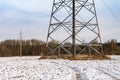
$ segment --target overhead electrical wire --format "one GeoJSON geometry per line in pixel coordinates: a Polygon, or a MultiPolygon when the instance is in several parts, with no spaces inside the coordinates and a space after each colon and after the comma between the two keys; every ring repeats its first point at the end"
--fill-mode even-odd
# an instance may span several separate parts
{"type": "Polygon", "coordinates": [[[18,34],[12,34],[4,33],[0,33],[1,36],[13,36],[18,34]]]}
{"type": "Polygon", "coordinates": [[[108,5],[105,1],[106,0],[102,0],[104,4],[109,11],[120,24],[120,19],[119,19],[117,15],[116,17],[116,15],[113,11],[108,5]]]}

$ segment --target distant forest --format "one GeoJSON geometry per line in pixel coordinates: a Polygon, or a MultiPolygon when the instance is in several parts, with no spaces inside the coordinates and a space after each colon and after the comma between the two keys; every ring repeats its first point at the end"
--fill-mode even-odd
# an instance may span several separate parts
{"type": "MultiPolygon", "coordinates": [[[[35,39],[30,39],[32,40],[22,40],[22,56],[40,56],[42,52],[43,53],[46,53],[47,49],[44,41],[39,40],[35,39]]],[[[15,56],[19,56],[20,54],[20,40],[6,40],[1,42],[0,43],[0,57],[15,56]]],[[[116,42],[118,41],[114,39],[112,39],[108,41],[107,42],[102,44],[103,46],[104,54],[115,55],[120,55],[120,43],[116,42]]],[[[55,44],[52,40],[51,42],[49,42],[50,45],[55,44]]]]}

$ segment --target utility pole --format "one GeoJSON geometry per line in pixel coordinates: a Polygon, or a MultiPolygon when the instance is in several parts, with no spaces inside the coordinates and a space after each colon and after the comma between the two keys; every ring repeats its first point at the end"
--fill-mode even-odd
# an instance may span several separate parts
{"type": "Polygon", "coordinates": [[[20,57],[22,57],[22,31],[20,31],[20,57]]]}

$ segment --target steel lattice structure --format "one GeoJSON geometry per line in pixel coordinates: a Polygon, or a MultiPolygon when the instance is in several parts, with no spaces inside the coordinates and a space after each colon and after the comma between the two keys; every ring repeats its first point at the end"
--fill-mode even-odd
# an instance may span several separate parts
{"type": "Polygon", "coordinates": [[[98,23],[95,6],[94,0],[54,0],[53,3],[52,11],[50,21],[48,32],[47,41],[47,46],[49,49],[48,53],[46,54],[52,54],[56,53],[58,54],[63,53],[67,53],[73,56],[74,58],[76,55],[77,54],[87,53],[90,54],[95,53],[101,55],[103,55],[103,53],[101,41],[100,32],[99,28],[98,23]],[[51,43],[54,45],[49,45],[51,43]],[[58,40],[60,41],[57,41],[58,40]],[[60,52],[61,51],[63,52],[60,52]]]}

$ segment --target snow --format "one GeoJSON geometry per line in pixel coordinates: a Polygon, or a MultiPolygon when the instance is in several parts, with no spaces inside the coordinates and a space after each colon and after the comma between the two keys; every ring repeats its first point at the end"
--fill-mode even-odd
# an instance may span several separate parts
{"type": "Polygon", "coordinates": [[[75,76],[74,73],[75,75],[74,71],[69,68],[65,66],[60,65],[55,63],[51,63],[46,61],[41,61],[36,59],[35,61],[35,59],[29,60],[31,59],[27,57],[25,61],[25,57],[21,58],[23,59],[19,58],[15,58],[9,59],[11,58],[5,58],[5,59],[4,61],[2,57],[2,60],[0,62],[0,80],[72,80],[76,77],[73,76],[75,76]],[[6,60],[8,59],[9,61],[6,60]]]}
{"type": "Polygon", "coordinates": [[[44,59],[38,60],[39,56],[30,57],[32,56],[28,57],[0,57],[0,80],[120,80],[120,56],[109,56],[113,59],[111,60],[73,60],[55,59],[44,59]]]}
{"type": "Polygon", "coordinates": [[[120,60],[120,56],[118,55],[109,55],[107,56],[111,57],[112,60],[120,60]]]}

